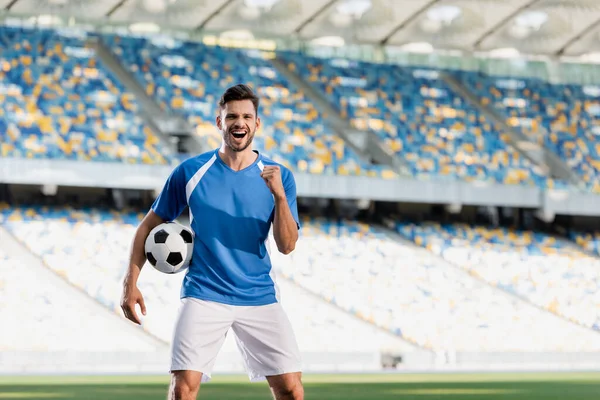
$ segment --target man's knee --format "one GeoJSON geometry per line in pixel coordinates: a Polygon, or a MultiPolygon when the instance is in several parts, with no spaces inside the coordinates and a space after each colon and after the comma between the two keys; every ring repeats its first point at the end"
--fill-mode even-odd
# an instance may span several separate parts
{"type": "Polygon", "coordinates": [[[194,400],[197,398],[197,394],[200,387],[195,388],[183,382],[179,382],[174,384],[172,389],[171,396],[169,400],[194,400]]]}
{"type": "Polygon", "coordinates": [[[276,400],[304,400],[304,392],[300,373],[288,374],[273,377],[268,377],[269,383],[273,392],[273,394],[276,400]]]}
{"type": "Polygon", "coordinates": [[[299,382],[298,384],[292,386],[288,386],[280,387],[274,390],[274,395],[276,400],[304,400],[304,391],[302,386],[299,382]]]}
{"type": "Polygon", "coordinates": [[[194,371],[173,371],[169,392],[168,400],[195,400],[199,391],[201,378],[202,374],[194,371]]]}
{"type": "Polygon", "coordinates": [[[277,400],[304,400],[304,392],[302,384],[299,382],[291,386],[282,388],[280,393],[276,397],[277,400]]]}

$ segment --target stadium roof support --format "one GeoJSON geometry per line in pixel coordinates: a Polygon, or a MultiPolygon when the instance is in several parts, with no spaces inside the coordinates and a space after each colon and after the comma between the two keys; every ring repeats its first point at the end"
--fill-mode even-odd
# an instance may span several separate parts
{"type": "Polygon", "coordinates": [[[109,18],[110,17],[121,7],[122,7],[124,3],[126,3],[127,0],[121,0],[115,4],[106,14],[105,17],[109,18]]]}
{"type": "Polygon", "coordinates": [[[314,13],[306,19],[301,22],[294,30],[294,34],[299,34],[306,26],[314,20],[321,14],[336,3],[338,1],[336,0],[331,0],[325,4],[321,7],[314,13]]]}
{"type": "Polygon", "coordinates": [[[432,0],[419,9],[414,13],[404,20],[398,25],[389,33],[381,40],[380,45],[386,45],[391,38],[398,32],[407,26],[407,25],[420,16],[441,0],[432,0]]]}
{"type": "Polygon", "coordinates": [[[5,11],[10,11],[13,6],[14,6],[16,2],[17,3],[18,0],[13,0],[5,7],[5,11]]]}
{"type": "Polygon", "coordinates": [[[570,46],[599,26],[600,26],[600,19],[596,19],[596,20],[576,33],[573,37],[569,38],[569,40],[565,42],[555,54],[557,56],[562,56],[570,46]]]}
{"type": "Polygon", "coordinates": [[[227,7],[236,0],[229,0],[222,4],[222,6],[218,8],[204,19],[202,22],[201,21],[195,29],[194,27],[194,31],[201,31],[212,19],[218,15],[227,7]]]}
{"type": "Polygon", "coordinates": [[[543,0],[531,0],[526,3],[520,7],[516,9],[510,14],[486,31],[475,41],[473,45],[473,49],[476,50],[480,47],[484,40],[486,39],[508,23],[511,20],[522,12],[530,8],[538,3],[543,0]]]}

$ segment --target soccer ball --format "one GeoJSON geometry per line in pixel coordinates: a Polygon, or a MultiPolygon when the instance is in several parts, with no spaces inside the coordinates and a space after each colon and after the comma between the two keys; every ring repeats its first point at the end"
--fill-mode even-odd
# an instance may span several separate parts
{"type": "Polygon", "coordinates": [[[145,242],[145,251],[148,262],[157,270],[164,273],[171,274],[177,273],[183,271],[188,268],[193,252],[193,236],[191,231],[187,228],[175,222],[161,223],[153,229],[148,236],[145,242]]]}

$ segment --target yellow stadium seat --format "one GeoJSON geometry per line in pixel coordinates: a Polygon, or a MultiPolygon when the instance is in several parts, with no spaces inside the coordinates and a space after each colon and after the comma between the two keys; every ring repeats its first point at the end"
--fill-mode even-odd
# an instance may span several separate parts
{"type": "Polygon", "coordinates": [[[40,117],[37,122],[41,132],[45,134],[49,134],[54,132],[52,125],[52,121],[50,117],[43,116],[45,117],[40,117]]]}
{"type": "Polygon", "coordinates": [[[176,97],[172,99],[171,104],[171,108],[175,109],[179,109],[183,108],[184,104],[184,99],[180,97],[176,97]]]}
{"type": "Polygon", "coordinates": [[[397,176],[397,174],[393,171],[389,169],[385,169],[381,171],[381,177],[385,179],[395,179],[397,176]]]}

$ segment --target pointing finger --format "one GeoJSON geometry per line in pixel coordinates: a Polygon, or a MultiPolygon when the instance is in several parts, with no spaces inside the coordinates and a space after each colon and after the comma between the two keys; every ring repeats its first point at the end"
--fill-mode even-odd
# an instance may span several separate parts
{"type": "Polygon", "coordinates": [[[140,306],[141,312],[144,315],[146,315],[146,308],[145,303],[143,298],[140,298],[139,301],[138,300],[140,306]]]}

